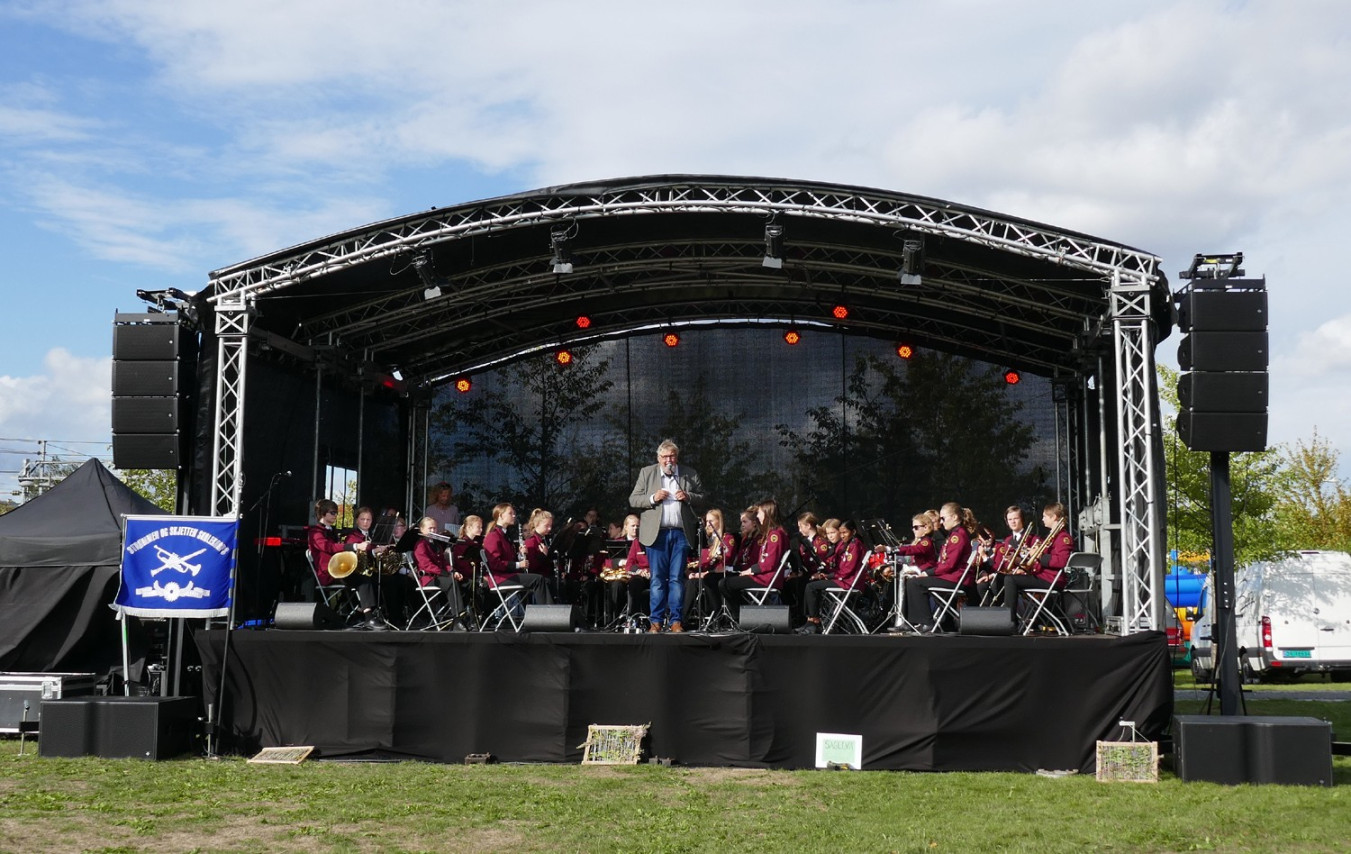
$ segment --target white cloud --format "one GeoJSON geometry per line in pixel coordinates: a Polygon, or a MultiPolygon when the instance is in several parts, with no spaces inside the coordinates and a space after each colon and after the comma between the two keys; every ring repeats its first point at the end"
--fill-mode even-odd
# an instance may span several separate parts
{"type": "MultiPolygon", "coordinates": [[[[0,375],[0,443],[6,452],[0,459],[0,468],[8,472],[19,468],[24,458],[36,459],[39,451],[37,440],[50,441],[48,453],[76,459],[86,456],[106,456],[111,438],[111,358],[83,358],[72,355],[67,349],[58,347],[48,351],[43,361],[43,373],[29,376],[0,375]]],[[[0,474],[0,494],[13,490],[17,482],[13,474],[0,474]]]]}

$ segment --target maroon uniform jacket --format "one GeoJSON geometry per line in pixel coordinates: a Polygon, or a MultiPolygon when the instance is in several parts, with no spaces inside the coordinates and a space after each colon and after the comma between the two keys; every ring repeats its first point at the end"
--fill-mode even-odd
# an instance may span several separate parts
{"type": "Polygon", "coordinates": [[[797,548],[802,568],[806,573],[811,574],[828,571],[827,560],[835,553],[836,549],[823,534],[818,531],[810,540],[799,539],[797,548]]]}
{"type": "Polygon", "coordinates": [[[634,538],[630,543],[630,547],[626,559],[625,567],[631,574],[635,573],[639,570],[650,571],[650,567],[647,555],[638,538],[634,538]]]}
{"type": "Polygon", "coordinates": [[[504,583],[519,572],[516,566],[518,551],[516,546],[507,536],[504,530],[499,526],[493,525],[485,536],[484,545],[488,566],[488,572],[492,587],[504,583]]]}
{"type": "Polygon", "coordinates": [[[336,529],[322,525],[313,525],[306,528],[309,552],[320,584],[325,586],[338,583],[328,572],[329,562],[333,555],[346,551],[355,551],[351,544],[340,542],[336,529]]]}
{"type": "Polygon", "coordinates": [[[459,540],[452,545],[450,561],[452,568],[466,579],[472,578],[479,552],[482,546],[480,541],[468,538],[459,540]]]}
{"type": "Polygon", "coordinates": [[[452,572],[450,562],[438,544],[427,538],[421,538],[417,543],[413,551],[414,559],[417,569],[419,585],[425,586],[432,583],[437,576],[452,572]]]}
{"type": "Polygon", "coordinates": [[[845,589],[859,586],[854,580],[862,570],[864,565],[864,550],[861,542],[857,539],[850,539],[838,552],[838,560],[831,578],[836,584],[845,589]]]}
{"type": "Polygon", "coordinates": [[[543,536],[535,533],[525,540],[525,556],[527,563],[527,572],[548,576],[552,574],[553,568],[552,559],[546,554],[547,550],[543,536]]]}
{"type": "Polygon", "coordinates": [[[704,572],[715,571],[722,571],[723,567],[735,565],[738,553],[736,538],[730,533],[724,533],[721,537],[721,554],[715,558],[711,556],[711,549],[705,549],[701,551],[699,566],[699,570],[704,572]]]}
{"type": "MultiPolygon", "coordinates": [[[[1015,566],[1019,556],[1014,553],[1017,539],[1015,535],[1011,534],[996,544],[992,568],[996,571],[1006,571],[1015,566]]],[[[1040,539],[1035,532],[1025,529],[1025,534],[1023,539],[1016,547],[1017,552],[1024,553],[1038,544],[1040,539]]]]}
{"type": "Polygon", "coordinates": [[[939,554],[938,562],[933,568],[930,574],[942,579],[953,582],[959,581],[969,561],[972,548],[969,532],[961,525],[946,533],[939,554]]]}
{"type": "Polygon", "coordinates": [[[901,545],[895,549],[897,554],[910,556],[913,560],[914,566],[927,574],[931,574],[938,561],[938,553],[935,547],[934,538],[932,534],[926,534],[913,544],[901,545]]]}
{"type": "MultiPolygon", "coordinates": [[[[1075,549],[1074,537],[1067,531],[1062,529],[1055,537],[1041,561],[1041,568],[1034,573],[1036,577],[1047,582],[1055,580],[1057,574],[1067,564],[1069,556],[1075,549]]],[[[1067,583],[1067,579],[1062,576],[1057,586],[1063,586],[1067,583]]]]}
{"type": "Polygon", "coordinates": [[[776,572],[788,545],[786,532],[781,528],[775,528],[761,541],[758,559],[754,567],[752,578],[760,587],[772,586],[776,588],[782,588],[785,574],[776,572]]]}

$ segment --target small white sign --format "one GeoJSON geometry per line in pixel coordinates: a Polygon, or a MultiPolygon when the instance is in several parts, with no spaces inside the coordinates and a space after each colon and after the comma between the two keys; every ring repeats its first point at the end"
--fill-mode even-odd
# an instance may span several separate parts
{"type": "Polygon", "coordinates": [[[856,771],[862,767],[862,736],[855,734],[817,733],[815,763],[816,768],[825,768],[832,765],[845,766],[856,771]]]}

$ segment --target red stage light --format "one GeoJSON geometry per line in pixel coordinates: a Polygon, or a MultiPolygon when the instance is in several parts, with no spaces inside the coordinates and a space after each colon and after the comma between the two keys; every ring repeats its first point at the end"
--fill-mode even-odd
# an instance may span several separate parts
{"type": "Polygon", "coordinates": [[[472,383],[470,379],[466,377],[461,377],[456,380],[454,384],[455,390],[460,393],[466,393],[470,391],[472,387],[472,383]]]}
{"type": "Polygon", "coordinates": [[[677,333],[669,332],[663,336],[663,342],[668,348],[673,348],[679,345],[680,341],[680,337],[677,333]]]}
{"type": "Polygon", "coordinates": [[[556,351],[554,357],[556,363],[561,366],[565,366],[570,365],[573,361],[573,355],[568,349],[561,349],[556,351]]]}
{"type": "Polygon", "coordinates": [[[909,360],[914,354],[914,350],[912,346],[908,344],[900,343],[895,346],[895,351],[898,357],[904,360],[909,360]]]}
{"type": "Polygon", "coordinates": [[[1003,378],[1006,384],[1011,385],[1017,385],[1021,380],[1020,372],[1012,369],[1004,371],[1003,378]]]}
{"type": "Polygon", "coordinates": [[[581,315],[577,317],[575,322],[577,327],[581,329],[586,329],[590,327],[592,322],[590,317],[585,315],[581,315]]]}
{"type": "Polygon", "coordinates": [[[848,318],[849,314],[849,309],[844,303],[837,303],[832,307],[831,312],[833,317],[838,320],[843,320],[848,318]]]}
{"type": "Polygon", "coordinates": [[[801,335],[799,331],[793,327],[784,332],[783,338],[786,343],[791,346],[799,344],[801,340],[801,335]]]}

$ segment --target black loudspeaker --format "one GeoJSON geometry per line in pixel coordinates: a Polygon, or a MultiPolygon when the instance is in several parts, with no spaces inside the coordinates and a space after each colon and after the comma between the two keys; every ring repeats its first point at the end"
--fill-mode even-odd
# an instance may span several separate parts
{"type": "Polygon", "coordinates": [[[174,469],[179,468],[178,435],[173,433],[161,434],[115,434],[113,436],[113,459],[115,467],[121,469],[174,469]]]}
{"type": "Polygon", "coordinates": [[[776,605],[763,605],[759,606],[749,605],[741,608],[738,623],[742,630],[757,633],[786,634],[791,632],[791,621],[788,606],[776,605]]]}
{"type": "Polygon", "coordinates": [[[113,355],[114,360],[129,361],[158,360],[173,361],[178,359],[180,328],[176,320],[162,315],[128,314],[118,313],[114,328],[113,355]],[[139,320],[145,318],[157,318],[147,322],[119,322],[127,320],[139,320]]]}
{"type": "Polygon", "coordinates": [[[576,624],[575,607],[570,604],[554,604],[550,605],[528,604],[525,610],[521,631],[526,632],[542,631],[547,632],[572,632],[576,624]]]}
{"type": "Polygon", "coordinates": [[[112,365],[112,393],[114,397],[173,397],[179,393],[179,363],[175,361],[114,361],[112,365]]]}
{"type": "Polygon", "coordinates": [[[113,397],[111,406],[113,432],[117,434],[170,434],[178,431],[178,399],[174,397],[113,397]]]}
{"type": "Polygon", "coordinates": [[[1266,413],[1216,413],[1183,411],[1178,413],[1177,428],[1180,438],[1192,451],[1227,451],[1240,452],[1265,450],[1267,446],[1267,435],[1268,419],[1266,413]]]}
{"type": "Polygon", "coordinates": [[[1186,371],[1266,371],[1268,366],[1268,335],[1267,331],[1255,332],[1239,332],[1217,331],[1213,332],[1194,332],[1185,337],[1179,346],[1178,355],[1179,366],[1186,371]]]}
{"type": "Polygon", "coordinates": [[[1230,373],[1208,372],[1184,374],[1179,379],[1177,390],[1181,407],[1199,412],[1212,413],[1244,412],[1255,413],[1265,412],[1268,406],[1269,376],[1266,372],[1246,372],[1230,373]]]}
{"type": "Polygon", "coordinates": [[[303,602],[280,602],[277,606],[274,619],[274,625],[276,629],[303,630],[343,628],[345,623],[333,610],[323,603],[303,602]]]}
{"type": "Polygon", "coordinates": [[[1010,636],[1014,631],[1014,624],[1011,612],[1005,607],[978,607],[966,606],[959,610],[959,635],[1010,636]]]}
{"type": "Polygon", "coordinates": [[[1235,785],[1245,783],[1270,783],[1292,785],[1332,785],[1332,736],[1330,723],[1310,717],[1224,717],[1197,715],[1180,715],[1173,718],[1175,770],[1183,781],[1204,781],[1235,785]]]}
{"type": "Polygon", "coordinates": [[[80,757],[165,759],[190,751],[197,722],[199,702],[195,697],[125,697],[112,696],[42,701],[39,755],[54,757],[80,757]]]}

